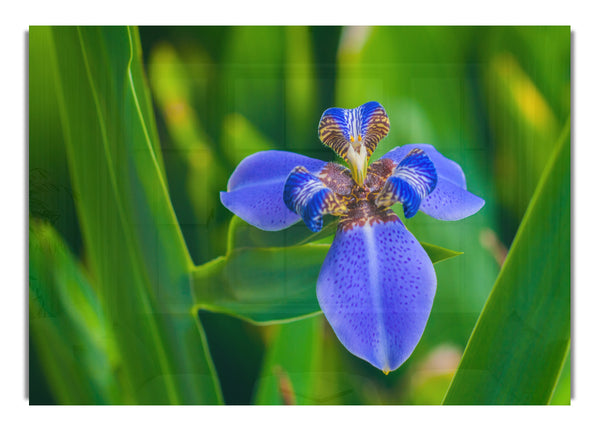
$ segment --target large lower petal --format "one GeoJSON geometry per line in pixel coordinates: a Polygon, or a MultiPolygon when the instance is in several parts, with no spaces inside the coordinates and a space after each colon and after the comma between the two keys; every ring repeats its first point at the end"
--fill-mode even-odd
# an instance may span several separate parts
{"type": "Polygon", "coordinates": [[[385,222],[380,220],[363,224],[350,224],[345,227],[341,224],[325,260],[317,281],[317,295],[322,310],[342,344],[353,354],[369,362],[386,373],[397,368],[410,356],[422,335],[431,310],[436,288],[436,278],[432,263],[423,248],[396,216],[385,222]]]}
{"type": "Polygon", "coordinates": [[[474,214],[482,208],[485,201],[467,190],[466,179],[461,167],[454,161],[445,157],[430,144],[409,144],[401,147],[397,147],[385,154],[382,158],[392,159],[398,165],[408,154],[412,150],[416,148],[423,150],[434,163],[438,178],[436,188],[421,203],[420,210],[433,217],[442,220],[459,220],[474,214]]]}
{"type": "Polygon", "coordinates": [[[283,200],[284,185],[289,174],[297,166],[304,166],[310,173],[317,174],[325,167],[326,162],[290,152],[272,150],[259,152],[247,157],[238,165],[228,181],[227,192],[221,192],[221,201],[225,207],[247,222],[261,229],[272,231],[284,229],[300,220],[300,216],[288,209],[283,200]]]}

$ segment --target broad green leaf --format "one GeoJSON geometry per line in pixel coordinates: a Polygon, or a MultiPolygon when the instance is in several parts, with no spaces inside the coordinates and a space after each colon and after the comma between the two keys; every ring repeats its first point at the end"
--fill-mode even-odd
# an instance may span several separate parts
{"type": "Polygon", "coordinates": [[[119,381],[116,372],[120,364],[120,357],[112,337],[111,330],[98,297],[91,284],[88,275],[50,224],[31,218],[29,236],[29,335],[39,353],[41,366],[57,401],[62,404],[105,404],[119,402],[119,381]]]}
{"type": "Polygon", "coordinates": [[[317,241],[335,233],[338,224],[337,218],[330,216],[325,216],[323,229],[315,233],[309,230],[304,223],[300,222],[280,231],[265,231],[257,228],[251,225],[240,218],[234,215],[231,220],[229,227],[228,238],[228,252],[238,248],[251,247],[284,247],[289,246],[302,245],[317,241]]]}
{"type": "Polygon", "coordinates": [[[329,247],[325,245],[310,245],[274,248],[244,248],[234,250],[225,257],[221,257],[198,268],[193,272],[191,281],[197,308],[229,314],[259,324],[267,324],[292,320],[320,312],[315,290],[319,272],[329,247]]]}
{"type": "MultiPolygon", "coordinates": [[[[197,307],[203,309],[226,313],[259,324],[267,324],[293,320],[320,312],[320,308],[316,297],[316,283],[320,269],[329,248],[329,244],[304,244],[309,241],[316,241],[332,234],[337,226],[337,221],[332,221],[324,228],[322,233],[313,234],[302,224],[296,224],[289,235],[284,232],[264,232],[251,226],[239,218],[234,216],[230,224],[228,254],[196,268],[193,272],[191,281],[197,307]],[[291,243],[300,245],[285,247],[278,246],[264,247],[266,245],[291,243]]],[[[438,246],[422,243],[422,245],[434,263],[454,257],[461,254],[438,246]]]]}
{"type": "Polygon", "coordinates": [[[201,328],[190,313],[192,303],[187,275],[192,264],[170,201],[146,85],[143,76],[137,29],[122,27],[53,27],[53,60],[59,79],[56,84],[72,182],[78,196],[77,208],[83,236],[86,258],[110,323],[114,328],[115,341],[122,356],[121,375],[123,379],[121,402],[150,404],[217,403],[221,401],[220,392],[201,328]]]}
{"type": "Polygon", "coordinates": [[[496,283],[476,325],[444,401],[445,404],[545,404],[549,402],[567,354],[570,342],[570,130],[567,123],[557,147],[533,197],[496,283]]]}
{"type": "Polygon", "coordinates": [[[29,129],[28,138],[29,176],[28,180],[29,192],[29,216],[49,221],[76,254],[80,248],[80,234],[74,202],[76,198],[70,182],[63,132],[61,127],[55,87],[56,76],[48,58],[52,46],[51,31],[49,27],[36,27],[29,34],[29,74],[28,78],[29,88],[29,129]]]}

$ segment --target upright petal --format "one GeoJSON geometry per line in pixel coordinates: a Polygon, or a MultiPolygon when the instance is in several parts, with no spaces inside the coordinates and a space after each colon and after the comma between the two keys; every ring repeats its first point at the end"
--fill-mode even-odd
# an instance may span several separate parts
{"type": "Polygon", "coordinates": [[[410,151],[416,148],[423,150],[432,161],[435,166],[438,178],[436,187],[427,197],[423,199],[419,208],[423,212],[435,218],[442,220],[459,220],[474,214],[482,208],[486,201],[468,191],[465,176],[460,165],[439,153],[431,144],[410,144],[401,147],[397,147],[385,154],[382,158],[390,159],[399,164],[407,155],[410,151]]]}
{"type": "Polygon", "coordinates": [[[314,232],[319,232],[322,228],[323,222],[322,217],[326,214],[343,214],[345,207],[338,199],[335,193],[324,184],[322,180],[313,175],[305,167],[299,166],[292,170],[284,186],[283,198],[285,203],[288,208],[301,216],[308,228],[314,232]]]}
{"type": "Polygon", "coordinates": [[[283,200],[284,185],[289,174],[296,166],[303,166],[311,173],[317,174],[325,167],[326,162],[289,152],[271,150],[256,153],[245,158],[235,169],[228,182],[227,192],[221,192],[220,197],[224,206],[247,222],[261,229],[272,231],[284,229],[300,220],[300,216],[288,209],[283,200]]]}
{"type": "Polygon", "coordinates": [[[424,250],[415,238],[396,216],[363,224],[340,224],[334,240],[325,260],[317,282],[317,296],[322,310],[340,341],[353,354],[369,362],[386,373],[397,368],[409,357],[423,334],[432,306],[436,288],[436,278],[432,263],[424,250]]]}
{"type": "Polygon", "coordinates": [[[355,179],[361,184],[364,179],[369,158],[377,146],[378,142],[389,133],[389,119],[382,105],[377,102],[369,102],[353,109],[329,108],[322,114],[318,129],[320,138],[323,143],[331,148],[350,165],[355,179]]]}
{"type": "Polygon", "coordinates": [[[397,202],[402,202],[404,213],[407,218],[413,217],[417,212],[423,199],[433,191],[437,182],[437,174],[433,163],[423,151],[415,148],[409,152],[407,156],[400,161],[384,185],[377,199],[376,203],[380,206],[388,207],[397,202]]]}

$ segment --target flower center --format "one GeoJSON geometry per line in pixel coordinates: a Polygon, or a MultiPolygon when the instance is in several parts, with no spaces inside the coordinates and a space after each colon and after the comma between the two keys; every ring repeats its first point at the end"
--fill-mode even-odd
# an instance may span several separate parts
{"type": "Polygon", "coordinates": [[[356,226],[363,226],[367,223],[372,224],[379,222],[395,220],[397,217],[393,211],[387,207],[382,207],[376,204],[377,199],[387,179],[392,173],[394,169],[394,162],[389,159],[380,159],[364,169],[363,181],[359,183],[354,177],[354,173],[340,165],[332,163],[328,164],[319,177],[327,187],[331,189],[344,204],[346,211],[341,215],[340,224],[341,228],[346,230],[356,226]]]}

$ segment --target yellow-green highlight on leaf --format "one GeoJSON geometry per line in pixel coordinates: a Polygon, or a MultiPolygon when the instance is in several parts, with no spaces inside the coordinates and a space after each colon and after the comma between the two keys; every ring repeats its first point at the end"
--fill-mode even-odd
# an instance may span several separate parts
{"type": "Polygon", "coordinates": [[[559,379],[557,381],[549,404],[554,405],[570,405],[572,396],[571,391],[571,361],[570,348],[565,355],[565,359],[559,379]]]}
{"type": "Polygon", "coordinates": [[[226,182],[225,169],[213,149],[215,147],[206,133],[193,104],[194,80],[206,79],[208,72],[206,67],[196,70],[201,76],[190,76],[186,64],[174,47],[166,43],[162,43],[153,49],[151,53],[149,73],[150,83],[168,130],[170,140],[166,146],[165,156],[183,161],[187,168],[186,175],[187,194],[190,198],[196,218],[194,222],[204,225],[215,219],[215,211],[221,204],[218,198],[220,189],[226,182]]]}
{"type": "Polygon", "coordinates": [[[555,151],[542,177],[507,256],[505,263],[473,331],[455,375],[444,400],[444,404],[547,404],[550,400],[563,366],[570,343],[570,122],[566,123],[555,151]]]}
{"type": "Polygon", "coordinates": [[[226,116],[223,123],[223,139],[227,144],[223,146],[223,152],[228,161],[232,166],[236,166],[241,161],[248,156],[260,151],[272,150],[274,148],[270,140],[266,137],[245,117],[237,112],[226,116]]]}

